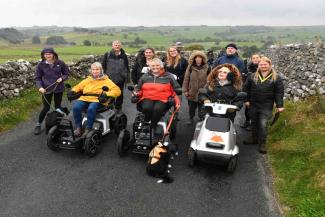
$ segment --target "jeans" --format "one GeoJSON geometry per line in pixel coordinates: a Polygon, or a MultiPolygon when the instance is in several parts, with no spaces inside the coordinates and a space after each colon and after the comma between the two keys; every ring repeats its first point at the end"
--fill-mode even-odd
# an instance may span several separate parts
{"type": "Polygon", "coordinates": [[[272,115],[272,110],[266,109],[258,109],[255,107],[251,107],[250,110],[250,114],[252,126],[252,131],[257,135],[258,143],[259,144],[266,144],[268,121],[269,120],[271,119],[272,115]]]}
{"type": "Polygon", "coordinates": [[[47,113],[50,109],[50,105],[52,100],[52,96],[54,95],[54,105],[55,109],[60,108],[61,108],[61,105],[63,92],[58,92],[60,93],[51,93],[45,94],[42,96],[43,108],[39,115],[38,122],[41,123],[42,123],[47,113]]]}
{"type": "Polygon", "coordinates": [[[82,111],[87,108],[87,123],[86,128],[91,129],[92,129],[96,116],[96,110],[104,106],[100,103],[96,102],[87,102],[79,100],[76,100],[76,101],[73,106],[73,115],[75,122],[75,124],[77,128],[81,128],[82,124],[82,111]]]}

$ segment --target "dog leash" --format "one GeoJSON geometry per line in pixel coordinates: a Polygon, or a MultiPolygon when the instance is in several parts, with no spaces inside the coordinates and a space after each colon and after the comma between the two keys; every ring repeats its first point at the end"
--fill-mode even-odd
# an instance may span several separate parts
{"type": "MultiPolygon", "coordinates": [[[[48,86],[49,87],[44,88],[46,93],[46,90],[53,86],[54,85],[55,85],[54,89],[50,92],[48,93],[54,93],[54,92],[56,89],[59,83],[56,81],[55,82],[48,86]]],[[[55,108],[55,107],[50,104],[52,103],[49,103],[45,96],[45,93],[41,93],[43,98],[45,101],[50,107],[51,108],[52,108],[54,112],[55,108]]]]}

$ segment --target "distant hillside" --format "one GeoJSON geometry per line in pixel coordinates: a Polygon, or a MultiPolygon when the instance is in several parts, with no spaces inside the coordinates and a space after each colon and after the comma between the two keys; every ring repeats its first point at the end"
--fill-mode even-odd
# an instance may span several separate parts
{"type": "Polygon", "coordinates": [[[4,28],[0,29],[0,38],[4,39],[5,40],[11,42],[9,43],[17,44],[23,42],[25,37],[24,34],[13,28],[4,28]]]}

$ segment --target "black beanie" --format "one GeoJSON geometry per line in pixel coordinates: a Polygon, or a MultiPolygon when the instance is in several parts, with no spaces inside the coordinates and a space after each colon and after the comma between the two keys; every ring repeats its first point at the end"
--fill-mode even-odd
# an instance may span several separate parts
{"type": "Polygon", "coordinates": [[[227,50],[228,47],[232,47],[236,49],[237,51],[237,47],[235,43],[231,43],[229,44],[225,47],[227,50]]]}

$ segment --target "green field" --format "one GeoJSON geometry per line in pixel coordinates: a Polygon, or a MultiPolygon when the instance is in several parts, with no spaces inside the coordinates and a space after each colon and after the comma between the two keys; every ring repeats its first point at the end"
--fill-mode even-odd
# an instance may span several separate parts
{"type": "Polygon", "coordinates": [[[153,47],[158,50],[165,50],[176,41],[182,41],[185,47],[195,44],[203,45],[205,49],[214,48],[216,51],[223,47],[230,42],[236,42],[240,49],[244,46],[251,46],[255,45],[261,50],[267,41],[273,44],[301,43],[314,42],[317,36],[321,40],[325,38],[325,26],[295,27],[276,27],[254,26],[164,26],[159,27],[112,27],[94,28],[90,30],[98,32],[74,32],[73,28],[63,27],[52,27],[48,29],[45,27],[31,28],[27,29],[25,28],[17,29],[26,35],[23,43],[19,44],[11,44],[0,37],[0,62],[4,62],[8,60],[27,59],[25,60],[38,60],[40,57],[40,50],[46,45],[44,44],[47,38],[54,35],[63,37],[70,45],[51,45],[56,49],[63,60],[70,62],[84,55],[95,54],[103,54],[109,49],[112,41],[118,39],[124,43],[124,49],[129,53],[135,53],[141,47],[153,47]],[[32,36],[39,35],[42,43],[38,45],[32,45],[32,36]],[[137,37],[147,42],[138,45],[131,44],[137,37]],[[89,40],[93,46],[83,46],[84,40],[89,40]],[[218,44],[214,43],[218,40],[218,44]]]}

